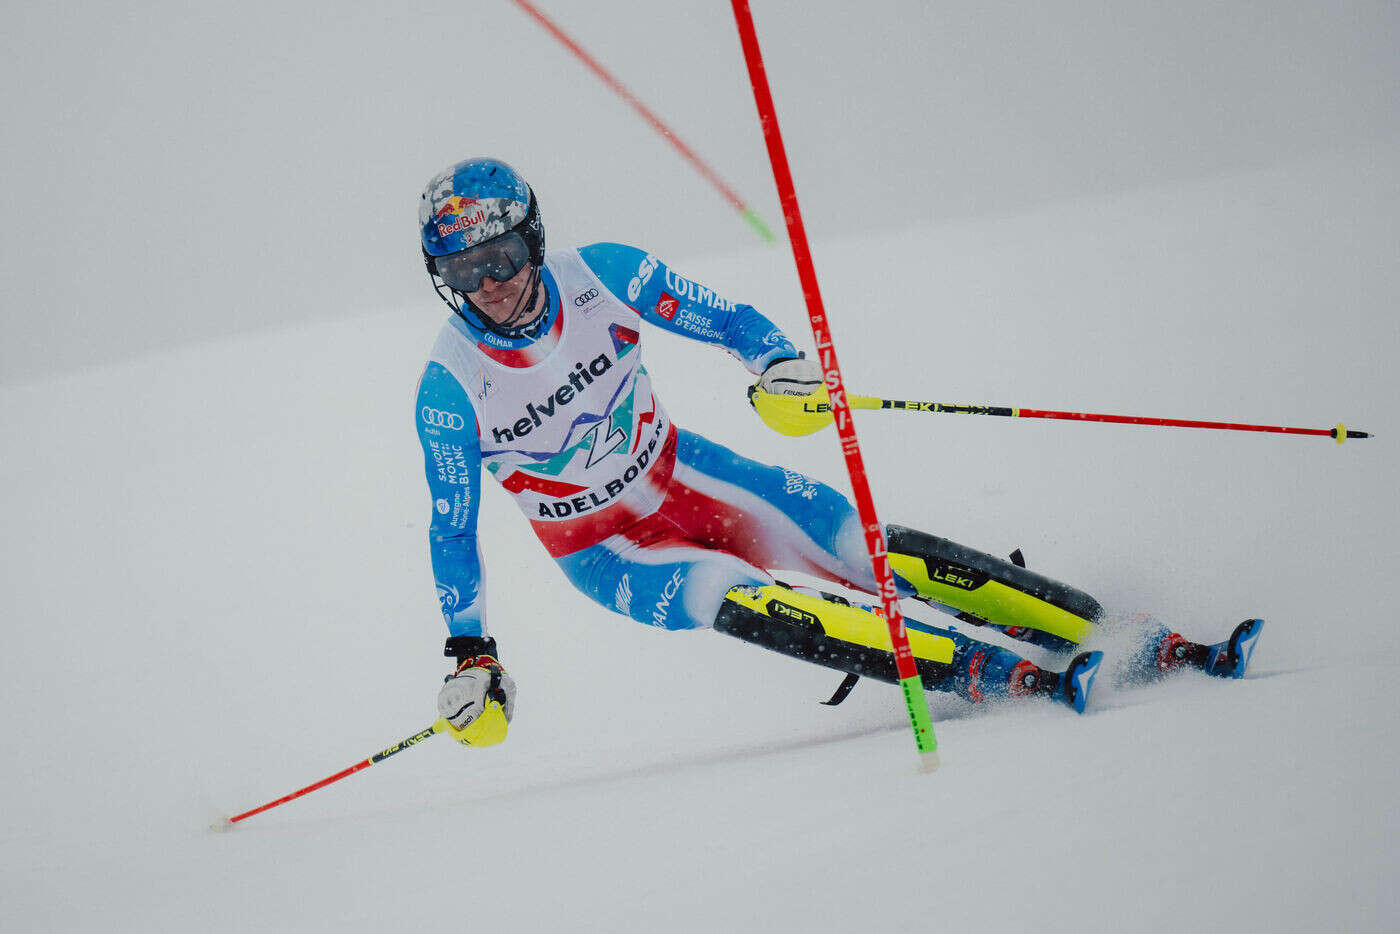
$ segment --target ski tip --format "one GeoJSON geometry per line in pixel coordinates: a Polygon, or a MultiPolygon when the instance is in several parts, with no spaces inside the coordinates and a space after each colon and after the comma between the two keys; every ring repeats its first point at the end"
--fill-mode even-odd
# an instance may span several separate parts
{"type": "Polygon", "coordinates": [[[1071,662],[1064,674],[1065,693],[1063,699],[1080,715],[1085,712],[1094,681],[1103,660],[1103,651],[1089,651],[1080,653],[1071,662]]]}
{"type": "Polygon", "coordinates": [[[236,826],[226,815],[209,825],[209,830],[216,833],[225,833],[233,831],[236,826]]]}
{"type": "Polygon", "coordinates": [[[941,766],[941,761],[936,748],[928,751],[920,753],[917,768],[918,773],[923,774],[935,771],[941,766]]]}

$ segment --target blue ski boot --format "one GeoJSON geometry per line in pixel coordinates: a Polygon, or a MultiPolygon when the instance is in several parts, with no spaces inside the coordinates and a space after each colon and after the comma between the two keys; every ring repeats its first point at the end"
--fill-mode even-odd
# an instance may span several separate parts
{"type": "Polygon", "coordinates": [[[1195,643],[1145,615],[1139,615],[1130,624],[1144,627],[1143,647],[1129,665],[1130,677],[1135,680],[1150,680],[1181,668],[1194,668],[1216,677],[1243,678],[1264,625],[1261,619],[1246,620],[1238,625],[1227,640],[1213,645],[1195,643]]]}
{"type": "Polygon", "coordinates": [[[1102,651],[1089,651],[1078,654],[1071,662],[1061,677],[1061,681],[1056,696],[1074,709],[1078,714],[1083,714],[1087,705],[1094,680],[1102,663],[1103,655],[1102,651]]]}
{"type": "Polygon", "coordinates": [[[1239,624],[1228,639],[1221,643],[1206,647],[1210,653],[1203,669],[1212,676],[1240,679],[1244,676],[1265,623],[1263,619],[1248,619],[1239,624]]]}
{"type": "Polygon", "coordinates": [[[1098,651],[1080,652],[1063,673],[1044,669],[1006,649],[968,639],[954,630],[947,630],[957,645],[949,674],[938,688],[951,691],[975,703],[998,698],[1022,698],[1040,696],[1063,702],[1082,714],[1086,707],[1093,682],[1102,662],[1103,653],[1098,651]]]}

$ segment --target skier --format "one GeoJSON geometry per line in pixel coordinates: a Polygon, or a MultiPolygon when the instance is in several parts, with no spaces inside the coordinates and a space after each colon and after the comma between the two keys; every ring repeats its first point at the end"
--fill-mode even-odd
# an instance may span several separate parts
{"type": "MultiPolygon", "coordinates": [[[[756,391],[803,396],[821,389],[823,373],[766,317],[676,273],[643,250],[610,242],[547,253],[538,202],[523,178],[504,162],[478,157],[455,164],[433,178],[421,195],[419,214],[423,257],[434,288],[453,313],[441,329],[418,386],[416,419],[433,506],[428,540],[440,603],[449,631],[444,652],[455,663],[438,696],[439,711],[464,745],[492,745],[505,739],[517,691],[485,626],[483,564],[476,536],[482,464],[514,497],[540,540],[574,585],[593,600],[639,622],[671,630],[708,628],[849,674],[834,702],[861,676],[896,681],[885,621],[874,608],[828,593],[781,584],[770,571],[797,571],[873,594],[875,583],[856,512],[840,492],[792,470],[758,463],[670,422],[641,361],[641,322],[725,349],[757,378],[756,391]]],[[[1053,650],[1074,651],[1092,635],[1104,611],[1091,596],[1009,562],[912,529],[890,525],[887,544],[902,593],[959,618],[1053,650]]],[[[1079,652],[1063,673],[1047,670],[1005,648],[908,618],[909,636],[925,688],[955,692],[966,699],[1044,696],[1083,711],[1103,653],[1079,652]]],[[[1263,622],[1251,619],[1218,646],[1199,645],[1149,620],[1138,668],[1155,673],[1190,665],[1220,676],[1241,676],[1263,622]]]]}

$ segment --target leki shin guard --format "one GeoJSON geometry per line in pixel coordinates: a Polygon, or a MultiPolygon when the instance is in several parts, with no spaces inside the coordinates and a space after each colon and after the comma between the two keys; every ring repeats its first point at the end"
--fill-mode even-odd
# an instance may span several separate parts
{"type": "MultiPolygon", "coordinates": [[[[713,624],[716,630],[779,653],[851,674],[898,684],[894,655],[889,648],[889,633],[884,619],[868,609],[849,605],[838,598],[824,598],[777,585],[743,586],[730,589],[713,624]]],[[[928,689],[937,689],[950,674],[956,644],[949,638],[909,627],[908,635],[921,679],[928,689]]]]}
{"type": "Polygon", "coordinates": [[[887,527],[889,559],[894,570],[917,589],[918,597],[962,611],[960,618],[977,625],[990,623],[1016,636],[1020,629],[1043,633],[1072,646],[1085,642],[1094,632],[1094,623],[1104,614],[1101,605],[1090,595],[1008,561],[932,535],[892,524],[887,527]]]}

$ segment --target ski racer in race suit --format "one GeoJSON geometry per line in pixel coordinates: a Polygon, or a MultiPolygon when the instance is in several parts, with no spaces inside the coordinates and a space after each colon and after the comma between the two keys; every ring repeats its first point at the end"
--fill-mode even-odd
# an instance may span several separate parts
{"type": "MultiPolygon", "coordinates": [[[[609,242],[547,252],[535,194],[513,169],[495,159],[471,159],[450,167],[430,181],[419,202],[423,253],[434,288],[454,312],[442,327],[419,383],[415,413],[431,496],[430,553],[454,668],[439,693],[439,710],[464,745],[491,745],[505,738],[516,692],[486,625],[483,561],[476,537],[483,466],[513,496],[542,543],[572,583],[595,602],[646,625],[672,630],[713,628],[777,651],[858,675],[895,681],[885,622],[871,607],[775,582],[772,570],[797,571],[873,594],[875,583],[856,512],[839,491],[792,470],[758,463],[672,423],[642,362],[643,324],[726,350],[770,393],[806,395],[822,385],[822,372],[765,316],[675,272],[642,249],[609,242]]],[[[891,525],[888,544],[903,594],[1050,649],[1073,649],[1092,633],[1101,610],[1093,598],[1003,560],[921,533],[891,525]]],[[[909,619],[909,632],[924,684],[974,700],[1011,695],[1047,695],[1082,711],[1101,653],[1080,653],[1065,674],[1045,670],[1007,649],[909,619]]],[[[1200,647],[1154,625],[1142,665],[1153,670],[1199,661],[1200,647]]]]}

